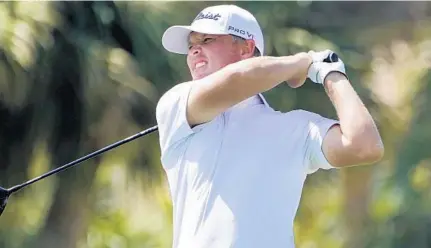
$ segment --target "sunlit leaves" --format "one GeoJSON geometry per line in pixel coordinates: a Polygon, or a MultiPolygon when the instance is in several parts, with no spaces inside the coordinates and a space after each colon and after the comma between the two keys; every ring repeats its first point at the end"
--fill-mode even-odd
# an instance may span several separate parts
{"type": "MultiPolygon", "coordinates": [[[[0,65],[0,90],[3,107],[8,110],[39,108],[26,114],[33,120],[28,137],[16,143],[5,143],[3,147],[17,147],[11,156],[30,156],[30,163],[19,168],[30,178],[54,166],[52,160],[65,160],[65,155],[53,154],[50,150],[52,137],[60,127],[66,126],[55,111],[70,116],[70,120],[80,120],[83,128],[75,137],[60,137],[59,144],[67,147],[75,138],[80,143],[66,154],[83,154],[140,131],[143,127],[154,123],[154,105],[165,90],[182,81],[190,79],[184,56],[171,54],[163,50],[160,40],[165,28],[173,24],[188,24],[198,11],[209,3],[197,2],[192,3],[145,1],[84,3],[35,1],[17,1],[0,4],[0,44],[3,56],[0,65]],[[58,100],[67,72],[76,77],[70,79],[68,93],[78,100],[72,105],[58,100]],[[114,22],[131,41],[134,53],[129,52],[117,42],[120,38],[110,29],[114,22]],[[19,150],[32,140],[36,140],[29,155],[19,150]],[[74,108],[83,109],[83,116],[73,116],[74,108]],[[60,9],[69,15],[60,15],[60,9]]],[[[348,247],[349,232],[356,231],[358,237],[369,236],[363,239],[354,240],[358,248],[369,243],[373,247],[389,248],[406,230],[395,226],[424,226],[426,222],[419,217],[409,217],[415,212],[419,215],[431,209],[430,168],[425,142],[430,136],[430,120],[420,116],[427,116],[429,97],[425,91],[431,85],[428,79],[431,57],[430,29],[427,21],[392,23],[393,11],[403,15],[410,11],[392,5],[377,16],[369,11],[374,5],[305,2],[237,2],[253,11],[264,29],[266,50],[269,55],[284,55],[311,50],[333,49],[342,55],[355,88],[361,92],[367,105],[371,102],[375,103],[372,113],[378,119],[385,142],[386,154],[385,160],[366,173],[352,172],[344,181],[328,180],[326,175],[336,178],[331,172],[314,174],[306,183],[295,226],[298,248],[327,248],[348,247]],[[354,218],[369,219],[373,224],[369,226],[343,222],[354,218]],[[405,37],[395,35],[403,27],[409,27],[405,37]],[[352,9],[358,13],[347,18],[339,17],[352,9]],[[396,172],[403,180],[391,180],[396,172]],[[416,192],[413,197],[405,192],[416,192]]],[[[76,193],[65,206],[59,206],[56,212],[69,214],[68,218],[82,220],[82,226],[70,226],[66,232],[73,233],[87,228],[77,242],[79,247],[91,248],[106,247],[169,247],[172,235],[172,205],[160,161],[160,153],[157,135],[152,135],[116,149],[72,172],[79,176],[61,183],[77,187],[68,191],[76,193]],[[93,176],[83,168],[95,169],[94,177],[83,181],[91,184],[88,189],[80,188],[76,181],[93,176]],[[75,201],[85,201],[86,211],[74,211],[75,201]]],[[[0,221],[0,246],[23,247],[26,240],[38,239],[46,218],[53,210],[54,195],[59,182],[53,178],[37,184],[13,198],[0,221]]],[[[306,85],[299,89],[279,88],[268,93],[275,109],[287,111],[298,105],[319,108],[319,114],[326,116],[333,109],[323,90],[315,85],[306,85]]]]}

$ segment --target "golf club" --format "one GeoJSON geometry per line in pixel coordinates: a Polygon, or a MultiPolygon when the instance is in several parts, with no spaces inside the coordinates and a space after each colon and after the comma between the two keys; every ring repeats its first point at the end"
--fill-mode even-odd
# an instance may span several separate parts
{"type": "Polygon", "coordinates": [[[6,206],[9,196],[27,186],[47,177],[60,172],[80,163],[103,153],[121,145],[129,142],[135,139],[153,132],[158,130],[158,126],[154,126],[136,134],[114,143],[96,151],[78,159],[64,165],[48,172],[40,176],[18,185],[12,187],[7,189],[0,187],[0,217],[3,212],[6,206]]]}

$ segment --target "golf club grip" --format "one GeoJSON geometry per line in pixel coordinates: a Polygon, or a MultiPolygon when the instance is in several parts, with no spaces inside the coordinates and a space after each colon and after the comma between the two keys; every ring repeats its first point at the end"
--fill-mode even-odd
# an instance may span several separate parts
{"type": "Polygon", "coordinates": [[[325,62],[329,63],[333,62],[338,62],[339,58],[337,54],[333,52],[327,57],[327,58],[322,61],[325,62]]]}
{"type": "Polygon", "coordinates": [[[15,192],[28,185],[38,181],[51,175],[67,169],[84,161],[94,157],[121,145],[148,134],[158,130],[158,126],[156,125],[129,137],[107,146],[87,155],[55,169],[44,174],[40,176],[30,180],[22,184],[18,185],[15,186],[7,190],[11,193],[15,192]]]}

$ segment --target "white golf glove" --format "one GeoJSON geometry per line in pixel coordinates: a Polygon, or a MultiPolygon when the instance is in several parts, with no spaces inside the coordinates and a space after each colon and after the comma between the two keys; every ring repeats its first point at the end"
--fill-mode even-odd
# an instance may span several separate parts
{"type": "Polygon", "coordinates": [[[328,49],[323,51],[318,52],[311,50],[307,53],[311,56],[313,62],[322,62],[334,51],[328,49]]]}
{"type": "Polygon", "coordinates": [[[307,53],[311,55],[313,61],[308,70],[308,78],[315,83],[323,85],[326,77],[330,72],[339,72],[346,76],[345,67],[343,62],[339,57],[338,62],[323,62],[323,60],[327,58],[332,52],[331,50],[325,50],[321,52],[310,51],[307,53]]]}

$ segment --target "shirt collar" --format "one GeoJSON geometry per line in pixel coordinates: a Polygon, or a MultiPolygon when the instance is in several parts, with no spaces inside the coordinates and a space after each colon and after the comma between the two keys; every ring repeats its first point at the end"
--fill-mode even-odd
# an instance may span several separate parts
{"type": "Polygon", "coordinates": [[[256,105],[263,104],[267,107],[269,107],[269,105],[263,95],[259,93],[260,94],[258,94],[247,99],[233,106],[232,109],[239,109],[247,107],[256,105]]]}

